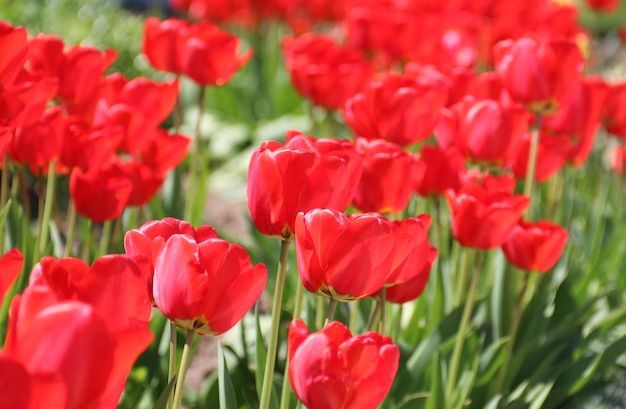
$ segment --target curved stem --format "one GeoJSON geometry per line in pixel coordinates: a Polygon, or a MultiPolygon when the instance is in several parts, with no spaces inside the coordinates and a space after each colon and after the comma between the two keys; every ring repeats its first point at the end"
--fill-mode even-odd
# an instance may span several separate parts
{"type": "Polygon", "coordinates": [[[379,330],[380,334],[384,335],[385,333],[385,327],[386,309],[387,305],[386,304],[386,289],[384,286],[380,291],[380,317],[379,330]]]}
{"type": "Polygon", "coordinates": [[[537,154],[540,134],[541,121],[542,119],[541,114],[537,114],[536,117],[535,126],[534,130],[531,135],[531,140],[527,168],[526,176],[524,186],[524,195],[531,199],[536,169],[537,154]]]}
{"type": "Polygon", "coordinates": [[[259,405],[259,409],[268,409],[270,401],[276,356],[278,340],[278,336],[280,321],[280,316],[285,278],[286,274],[289,249],[291,241],[282,239],[281,244],[280,257],[277,274],[272,309],[272,317],[270,331],[270,339],[268,343],[268,347],[262,389],[261,397],[259,405]]]}
{"type": "MultiPolygon", "coordinates": [[[[468,294],[466,299],[462,317],[457,334],[451,362],[450,370],[448,376],[448,380],[446,388],[446,399],[450,400],[451,399],[456,380],[459,367],[468,324],[470,319],[474,304],[479,274],[480,270],[479,267],[480,257],[477,257],[468,294]]],[[[465,253],[469,251],[469,248],[464,248],[465,253]]],[[[448,403],[447,407],[451,407],[448,403]]]]}
{"type": "Polygon", "coordinates": [[[180,409],[182,401],[182,397],[184,389],[184,383],[188,367],[191,360],[191,348],[195,334],[195,330],[188,330],[187,335],[182,354],[180,366],[178,373],[178,377],[175,390],[174,397],[174,404],[173,409],[180,409]]]}
{"type": "Polygon", "coordinates": [[[509,341],[505,353],[503,363],[500,369],[496,385],[495,394],[499,394],[502,392],[505,385],[505,380],[513,349],[523,310],[523,304],[529,282],[530,272],[526,271],[522,289],[519,294],[509,336],[509,341]]]}
{"type": "Polygon", "coordinates": [[[352,334],[355,334],[357,330],[358,317],[358,313],[360,300],[356,298],[351,304],[352,310],[351,308],[350,315],[349,324],[349,328],[352,334]]]}
{"type": "Polygon", "coordinates": [[[328,308],[324,324],[324,326],[328,325],[333,319],[337,304],[337,300],[333,298],[331,298],[329,302],[328,308]]]}

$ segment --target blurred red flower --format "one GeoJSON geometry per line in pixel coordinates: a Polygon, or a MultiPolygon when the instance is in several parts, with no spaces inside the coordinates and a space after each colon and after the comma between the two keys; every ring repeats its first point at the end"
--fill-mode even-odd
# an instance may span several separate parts
{"type": "Polygon", "coordinates": [[[520,220],[518,224],[512,229],[506,241],[502,246],[504,254],[509,262],[518,268],[529,271],[536,271],[544,273],[551,269],[556,263],[560,257],[565,247],[568,237],[567,230],[560,226],[547,221],[531,222],[520,220]]]}
{"type": "Polygon", "coordinates": [[[439,111],[444,105],[448,97],[447,92],[443,87],[430,83],[422,84],[413,76],[394,74],[385,74],[370,80],[363,91],[353,96],[346,101],[344,112],[344,118],[356,135],[370,140],[377,139],[384,139],[402,146],[410,145],[422,141],[431,135],[439,118],[439,111]]]}
{"type": "Polygon", "coordinates": [[[536,113],[554,113],[558,107],[560,100],[571,86],[579,82],[584,63],[584,58],[578,45],[572,40],[561,37],[551,38],[538,38],[524,37],[517,40],[504,40],[495,45],[494,52],[496,70],[504,86],[514,100],[525,105],[532,111],[536,113]]]}
{"type": "Polygon", "coordinates": [[[293,233],[296,214],[318,207],[334,208],[343,211],[349,206],[354,196],[363,166],[360,156],[349,141],[327,138],[317,139],[291,131],[284,146],[276,141],[266,141],[253,153],[249,164],[247,189],[248,205],[254,224],[261,233],[272,236],[290,237],[293,233]]]}
{"type": "Polygon", "coordinates": [[[373,74],[373,68],[371,64],[357,49],[339,46],[332,37],[309,33],[296,38],[287,38],[283,40],[282,45],[286,67],[290,74],[293,85],[302,96],[309,99],[315,104],[331,109],[342,109],[347,99],[360,91],[373,74]]]}
{"type": "Polygon", "coordinates": [[[0,304],[1,306],[5,295],[11,286],[15,281],[19,275],[23,267],[24,256],[18,249],[12,249],[0,257],[0,304]]]}
{"type": "Polygon", "coordinates": [[[289,328],[288,345],[290,382],[298,398],[310,409],[374,409],[381,403],[389,391],[398,368],[400,353],[398,348],[389,337],[373,332],[368,332],[359,336],[353,336],[347,328],[339,322],[332,322],[319,332],[311,334],[302,320],[293,320],[289,328]]]}
{"type": "Polygon", "coordinates": [[[483,250],[487,250],[499,247],[506,241],[509,233],[518,222],[530,203],[530,199],[523,195],[513,195],[515,181],[513,177],[505,176],[478,175],[467,178],[457,192],[449,190],[447,194],[448,203],[451,211],[453,236],[461,245],[483,250]]]}

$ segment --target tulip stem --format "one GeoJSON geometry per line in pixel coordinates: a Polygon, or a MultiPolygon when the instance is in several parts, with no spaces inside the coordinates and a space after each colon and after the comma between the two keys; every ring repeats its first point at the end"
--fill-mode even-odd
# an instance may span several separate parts
{"type": "Polygon", "coordinates": [[[189,366],[191,355],[191,349],[195,333],[195,330],[188,330],[187,335],[183,349],[178,375],[174,396],[174,404],[173,409],[180,409],[182,401],[182,397],[184,388],[184,383],[186,375],[187,370],[189,366]]]}
{"type": "Polygon", "coordinates": [[[324,326],[327,326],[333,319],[337,304],[337,300],[331,298],[329,302],[328,308],[324,324],[324,326]]]}
{"type": "Polygon", "coordinates": [[[193,200],[197,198],[198,192],[203,190],[195,186],[198,184],[197,169],[199,162],[201,166],[208,166],[202,159],[201,152],[201,127],[206,87],[202,86],[200,88],[198,99],[198,116],[196,125],[194,141],[195,145],[190,157],[187,192],[185,206],[185,220],[195,225],[194,203],[199,202],[204,203],[204,200],[193,200]]]}
{"type": "Polygon", "coordinates": [[[379,331],[381,335],[385,335],[385,329],[386,307],[386,289],[384,286],[380,291],[380,314],[379,331]]]}
{"type": "Polygon", "coordinates": [[[509,336],[509,341],[506,348],[503,363],[500,369],[496,385],[495,394],[500,394],[505,386],[505,380],[513,349],[520,322],[521,317],[523,310],[524,300],[528,287],[530,275],[530,271],[526,271],[522,288],[518,297],[517,303],[509,336]]]}
{"type": "MultiPolygon", "coordinates": [[[[473,272],[470,287],[466,299],[462,317],[457,334],[448,376],[448,380],[446,388],[446,399],[450,401],[452,399],[452,395],[456,382],[457,375],[460,363],[466,332],[473,308],[477,287],[480,268],[479,270],[480,257],[476,257],[475,267],[473,272]]],[[[469,251],[469,248],[464,248],[465,253],[469,251]]],[[[449,403],[446,407],[453,407],[449,403]]]]}
{"type": "Polygon", "coordinates": [[[270,397],[272,389],[272,383],[274,372],[277,348],[279,327],[280,323],[280,316],[287,265],[290,244],[291,240],[282,240],[281,243],[280,257],[275,286],[274,297],[272,307],[272,316],[267,354],[259,409],[268,409],[270,402],[270,397]]]}
{"type": "MultiPolygon", "coordinates": [[[[8,201],[9,179],[8,153],[5,153],[2,164],[2,172],[0,186],[0,210],[4,210],[5,206],[8,201]]],[[[5,229],[6,224],[2,222],[2,227],[0,231],[0,254],[4,254],[6,252],[5,248],[5,244],[6,236],[5,238],[6,227],[5,229]]]]}
{"type": "Polygon", "coordinates": [[[356,298],[351,304],[352,310],[351,308],[350,315],[349,324],[349,328],[352,334],[355,334],[357,331],[358,316],[359,304],[360,300],[356,298]]]}
{"type": "MultiPolygon", "coordinates": [[[[285,364],[283,381],[280,404],[280,409],[289,409],[290,393],[291,389],[290,384],[288,371],[289,369],[289,362],[288,357],[285,364]]],[[[298,280],[296,293],[296,297],[294,306],[293,319],[299,319],[301,313],[304,295],[304,287],[300,280],[298,280]]]]}
{"type": "Polygon", "coordinates": [[[76,227],[77,215],[76,209],[71,199],[68,205],[67,226],[66,235],[66,239],[64,253],[64,257],[68,257],[71,256],[72,252],[75,230],[76,227]]]}
{"type": "Polygon", "coordinates": [[[463,248],[461,255],[461,262],[460,260],[461,268],[460,275],[457,283],[456,292],[456,300],[455,307],[461,305],[465,293],[465,289],[467,284],[467,278],[469,269],[471,264],[470,255],[471,251],[467,248],[463,248]]]}
{"type": "MultiPolygon", "coordinates": [[[[168,372],[168,385],[176,375],[177,361],[177,328],[175,324],[171,321],[169,321],[170,337],[169,357],[168,372]]],[[[171,409],[174,401],[172,396],[169,397],[167,407],[171,409]]]]}
{"type": "Polygon", "coordinates": [[[325,297],[316,294],[316,308],[315,321],[315,325],[317,329],[321,329],[323,324],[324,314],[324,303],[325,297]]]}
{"type": "Polygon", "coordinates": [[[33,264],[35,264],[39,261],[40,255],[44,252],[47,242],[53,202],[54,202],[55,183],[56,177],[56,162],[54,160],[50,162],[48,170],[47,183],[44,199],[44,204],[37,243],[34,253],[34,260],[33,264]]]}
{"type": "Polygon", "coordinates": [[[96,258],[102,257],[108,252],[111,239],[112,233],[113,222],[109,220],[103,223],[101,235],[97,253],[96,258]]]}
{"type": "Polygon", "coordinates": [[[535,128],[531,135],[531,139],[526,176],[524,187],[524,195],[531,199],[532,194],[534,178],[535,178],[537,155],[541,124],[542,119],[541,114],[536,114],[535,128]]]}

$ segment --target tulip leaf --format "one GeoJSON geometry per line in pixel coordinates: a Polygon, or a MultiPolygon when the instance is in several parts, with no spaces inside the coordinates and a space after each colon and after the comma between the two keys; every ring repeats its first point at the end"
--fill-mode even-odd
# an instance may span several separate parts
{"type": "Polygon", "coordinates": [[[166,409],[168,401],[174,389],[176,382],[177,376],[174,376],[163,390],[161,394],[155,404],[153,409],[166,409]]]}
{"type": "Polygon", "coordinates": [[[496,342],[490,344],[480,357],[479,368],[479,372],[480,376],[476,379],[476,386],[481,386],[493,381],[495,375],[502,364],[504,357],[505,347],[510,341],[506,338],[502,338],[496,342]]]}
{"type": "Polygon", "coordinates": [[[256,340],[255,344],[256,360],[256,364],[255,381],[257,394],[260,400],[262,392],[263,378],[265,370],[266,362],[266,358],[267,352],[261,331],[260,324],[260,315],[257,307],[255,312],[256,318],[256,340]]]}
{"type": "Polygon", "coordinates": [[[224,354],[221,342],[218,342],[218,377],[219,393],[220,409],[237,409],[237,404],[234,390],[226,362],[225,361],[224,354]]]}
{"type": "Polygon", "coordinates": [[[8,213],[12,203],[12,199],[10,197],[4,207],[0,210],[0,230],[3,230],[5,225],[8,213]]]}

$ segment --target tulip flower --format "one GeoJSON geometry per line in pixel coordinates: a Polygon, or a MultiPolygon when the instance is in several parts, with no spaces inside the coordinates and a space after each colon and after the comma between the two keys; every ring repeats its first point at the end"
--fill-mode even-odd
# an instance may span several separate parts
{"type": "Polygon", "coordinates": [[[537,39],[528,37],[524,37],[517,40],[507,40],[499,42],[494,49],[494,54],[496,70],[504,86],[514,100],[529,107],[531,111],[538,113],[548,113],[553,112],[557,109],[560,100],[570,87],[579,81],[584,63],[584,58],[578,45],[572,40],[561,38],[537,39]]]}
{"type": "Polygon", "coordinates": [[[315,104],[331,109],[341,109],[348,98],[360,91],[373,73],[373,69],[370,63],[360,52],[355,49],[340,47],[331,37],[311,34],[306,34],[296,38],[290,38],[283,40],[282,45],[286,66],[290,74],[293,85],[302,96],[311,100],[315,104]]]}
{"type": "Polygon", "coordinates": [[[359,336],[353,336],[345,326],[338,322],[332,322],[319,332],[311,334],[302,320],[295,320],[290,325],[288,339],[289,369],[289,378],[295,394],[310,409],[374,409],[382,402],[389,391],[398,368],[400,352],[390,337],[383,336],[375,332],[368,332],[359,336]]]}
{"type": "Polygon", "coordinates": [[[431,224],[431,217],[427,214],[422,215],[392,222],[392,230],[394,237],[394,259],[392,265],[392,271],[387,280],[387,285],[393,285],[402,283],[412,279],[415,273],[423,270],[428,266],[433,264],[429,260],[431,247],[429,243],[428,234],[428,230],[431,224]]]}
{"type": "Polygon", "coordinates": [[[344,117],[356,135],[370,140],[377,139],[384,139],[402,146],[410,145],[428,138],[434,129],[439,117],[439,111],[447,100],[447,93],[443,87],[426,84],[420,84],[418,79],[407,75],[387,74],[371,80],[365,87],[365,90],[348,99],[345,106],[344,117]]]}
{"type": "Polygon", "coordinates": [[[430,246],[427,253],[423,255],[425,263],[423,264],[421,269],[413,269],[412,276],[402,283],[386,287],[385,297],[386,301],[398,304],[402,304],[416,299],[422,294],[429,280],[431,268],[437,256],[438,252],[435,247],[430,246]]]}
{"type": "Polygon", "coordinates": [[[502,165],[514,151],[522,135],[527,129],[529,117],[525,110],[518,108],[505,108],[495,101],[491,100],[477,100],[472,97],[467,97],[449,108],[442,110],[441,120],[435,133],[440,146],[446,148],[454,144],[465,157],[479,161],[488,162],[502,165]]]}
{"type": "Polygon", "coordinates": [[[133,188],[132,183],[119,161],[112,158],[111,162],[84,172],[79,168],[75,168],[70,175],[70,194],[78,213],[96,222],[112,220],[120,216],[127,204],[133,188]]]}
{"type": "Polygon", "coordinates": [[[348,207],[354,196],[362,170],[361,158],[350,142],[333,139],[317,139],[294,132],[289,132],[284,146],[275,141],[264,142],[252,155],[248,170],[248,182],[247,187],[248,205],[253,222],[260,232],[267,235],[288,238],[293,234],[296,214],[318,207],[332,208],[343,211],[348,207]]]}
{"type": "Polygon", "coordinates": [[[510,263],[521,269],[529,271],[536,271],[544,273],[551,269],[556,263],[560,257],[565,247],[568,236],[567,230],[560,226],[547,221],[541,221],[532,223],[521,219],[518,224],[514,226],[510,233],[506,242],[502,245],[502,249],[505,256],[510,263]]]}
{"type": "MultiPolygon", "coordinates": [[[[551,135],[543,131],[539,135],[534,179],[539,182],[545,182],[567,162],[572,146],[570,138],[565,135],[551,135]]],[[[517,149],[509,159],[507,165],[511,170],[517,179],[521,179],[525,178],[527,173],[531,134],[525,133],[522,137],[517,149]]]]}
{"type": "Polygon", "coordinates": [[[418,182],[416,190],[420,196],[438,195],[443,196],[448,189],[457,190],[460,188],[460,176],[465,168],[465,159],[459,152],[457,147],[453,146],[445,150],[437,146],[423,146],[420,151],[420,162],[424,164],[425,170],[422,179],[418,182]]]}
{"type": "Polygon", "coordinates": [[[608,85],[608,93],[603,112],[603,121],[607,131],[610,134],[623,139],[626,139],[626,82],[619,83],[608,85]]]}
{"type": "Polygon", "coordinates": [[[154,268],[153,292],[155,304],[173,323],[187,331],[194,331],[200,334],[222,334],[234,326],[245,314],[261,295],[267,281],[267,268],[261,264],[253,266],[247,253],[242,247],[217,238],[207,239],[199,243],[188,235],[174,234],[167,240],[156,261],[154,268]]]}
{"type": "Polygon", "coordinates": [[[619,8],[620,2],[619,0],[585,0],[586,4],[593,9],[605,13],[610,13],[614,11],[619,8]]]}
{"type": "Polygon", "coordinates": [[[296,247],[299,273],[305,288],[310,291],[336,300],[345,301],[364,298],[375,293],[382,288],[391,274],[394,261],[394,240],[391,222],[382,216],[375,214],[366,214],[347,216],[337,210],[327,209],[313,209],[305,214],[300,212],[295,221],[296,247]]]}
{"type": "Polygon", "coordinates": [[[418,182],[422,177],[426,167],[419,162],[417,156],[406,152],[395,144],[381,140],[369,141],[363,138],[358,138],[355,146],[357,151],[363,155],[363,171],[353,202],[354,206],[364,212],[394,213],[402,211],[407,206],[412,194],[415,190],[418,182]]]}
{"type": "Polygon", "coordinates": [[[226,84],[235,72],[245,65],[252,55],[252,49],[239,56],[238,51],[240,42],[238,38],[231,34],[222,30],[215,24],[206,21],[195,24],[183,20],[171,18],[161,22],[157,18],[152,17],[145,20],[142,49],[151,65],[157,69],[187,76],[200,85],[207,85],[220,86],[226,84]]]}
{"type": "Polygon", "coordinates": [[[27,30],[23,27],[14,27],[5,21],[0,21],[0,47],[3,51],[0,57],[0,88],[3,88],[12,83],[22,68],[28,52],[27,30]]]}
{"type": "Polygon", "coordinates": [[[18,249],[12,249],[3,255],[0,259],[0,304],[1,306],[6,293],[17,278],[22,270],[24,257],[18,249]]]}
{"type": "Polygon", "coordinates": [[[495,177],[486,175],[480,180],[474,180],[468,181],[456,192],[449,190],[447,194],[448,203],[451,211],[453,236],[461,245],[484,250],[500,247],[507,239],[510,232],[517,223],[530,203],[530,199],[523,195],[512,195],[515,184],[514,178],[507,176],[495,177]]]}
{"type": "Polygon", "coordinates": [[[626,146],[615,146],[611,154],[611,161],[610,166],[612,171],[618,175],[623,175],[621,176],[626,177],[626,146]]]}

